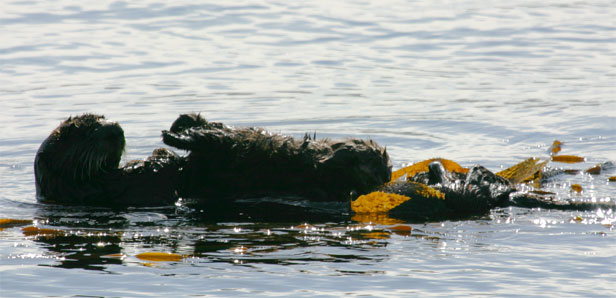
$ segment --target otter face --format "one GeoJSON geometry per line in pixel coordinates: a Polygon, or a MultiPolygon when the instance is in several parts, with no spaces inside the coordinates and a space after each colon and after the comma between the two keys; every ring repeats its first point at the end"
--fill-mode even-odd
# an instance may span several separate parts
{"type": "Polygon", "coordinates": [[[355,191],[358,194],[365,194],[375,189],[390,180],[392,165],[386,150],[377,145],[373,140],[350,139],[340,143],[332,144],[333,153],[332,157],[324,162],[324,170],[338,176],[335,180],[340,180],[344,183],[352,187],[351,191],[355,191]]]}
{"type": "Polygon", "coordinates": [[[59,184],[78,182],[86,182],[105,173],[118,168],[125,145],[124,133],[119,124],[106,120],[104,116],[91,114],[82,114],[84,115],[69,118],[60,124],[43,143],[38,150],[35,162],[35,171],[37,190],[43,190],[55,187],[59,184]]]}

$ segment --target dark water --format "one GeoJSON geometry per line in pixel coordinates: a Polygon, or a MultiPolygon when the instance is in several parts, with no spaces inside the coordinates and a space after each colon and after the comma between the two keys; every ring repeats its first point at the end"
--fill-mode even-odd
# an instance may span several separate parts
{"type": "MultiPolygon", "coordinates": [[[[441,296],[614,296],[616,276],[615,214],[611,211],[573,212],[515,208],[497,209],[484,217],[458,221],[412,223],[390,218],[361,218],[344,215],[319,218],[286,217],[277,219],[219,218],[212,211],[180,207],[114,210],[40,205],[35,200],[32,164],[40,142],[67,116],[87,112],[102,113],[123,125],[127,140],[125,161],[144,158],[162,144],[160,134],[180,113],[201,112],[206,118],[234,125],[257,126],[297,136],[316,131],[320,137],[369,137],[387,147],[395,167],[437,156],[455,160],[465,166],[479,163],[495,171],[532,156],[546,158],[552,140],[564,141],[563,153],[586,157],[585,163],[551,165],[584,170],[598,163],[616,161],[615,10],[613,1],[492,1],[361,1],[308,3],[239,1],[227,4],[184,2],[134,2],[5,1],[0,12],[0,125],[0,218],[33,219],[38,227],[62,231],[56,236],[26,236],[18,226],[0,230],[0,297],[151,296],[441,296]],[[157,262],[137,258],[143,252],[170,252],[185,256],[177,261],[157,262]]],[[[613,167],[599,174],[558,175],[545,186],[564,200],[614,200],[616,184],[606,179],[616,174],[613,167]],[[570,184],[581,184],[582,195],[570,191],[570,184]]]]}

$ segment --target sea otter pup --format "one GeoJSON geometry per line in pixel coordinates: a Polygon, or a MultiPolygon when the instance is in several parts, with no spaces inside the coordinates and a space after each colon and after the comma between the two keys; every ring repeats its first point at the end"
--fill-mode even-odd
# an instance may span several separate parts
{"type": "Polygon", "coordinates": [[[177,198],[176,192],[178,177],[178,170],[182,162],[180,157],[165,149],[156,149],[153,155],[145,160],[128,162],[124,167],[118,166],[125,147],[124,131],[118,123],[106,120],[104,116],[92,114],[84,114],[76,117],[70,117],[59,125],[41,145],[36,155],[34,166],[37,197],[40,201],[67,204],[110,206],[156,206],[173,204],[177,198]]]}
{"type": "Polygon", "coordinates": [[[179,193],[181,197],[208,199],[236,199],[267,196],[288,196],[304,198],[313,201],[348,201],[355,195],[367,193],[389,180],[391,175],[391,164],[386,150],[371,140],[351,139],[340,140],[318,139],[307,135],[301,139],[271,133],[259,128],[233,128],[217,122],[209,122],[197,114],[186,114],[180,116],[173,124],[169,131],[163,131],[163,140],[165,144],[181,149],[190,151],[181,172],[179,193]]]}

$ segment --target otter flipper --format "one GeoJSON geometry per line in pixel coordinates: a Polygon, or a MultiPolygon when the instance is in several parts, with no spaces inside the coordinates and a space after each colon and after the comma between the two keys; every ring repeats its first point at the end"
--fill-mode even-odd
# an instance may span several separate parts
{"type": "Polygon", "coordinates": [[[163,142],[167,145],[174,147],[178,149],[187,150],[192,150],[200,147],[194,144],[197,142],[194,135],[187,133],[181,134],[164,130],[162,133],[163,142]]]}

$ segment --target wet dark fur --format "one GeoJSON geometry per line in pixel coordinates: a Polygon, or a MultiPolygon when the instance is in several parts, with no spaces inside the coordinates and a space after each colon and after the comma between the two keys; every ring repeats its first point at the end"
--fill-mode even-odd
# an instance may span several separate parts
{"type": "Polygon", "coordinates": [[[181,175],[182,186],[178,189],[181,197],[213,199],[236,199],[260,196],[275,196],[288,195],[301,197],[314,201],[347,201],[357,194],[367,193],[389,180],[391,173],[391,165],[386,151],[371,140],[349,139],[343,140],[315,139],[307,135],[302,139],[271,133],[259,128],[232,128],[216,122],[208,122],[197,114],[182,115],[174,122],[169,131],[163,131],[163,140],[167,145],[190,151],[181,175]]]}
{"type": "Polygon", "coordinates": [[[37,196],[40,201],[68,204],[111,206],[153,206],[171,204],[176,200],[177,174],[182,159],[165,149],[156,149],[152,156],[143,161],[132,161],[122,168],[119,165],[125,146],[124,132],[118,123],[107,121],[103,115],[85,114],[80,116],[70,117],[59,125],[41,145],[36,155],[34,166],[37,196]]]}

